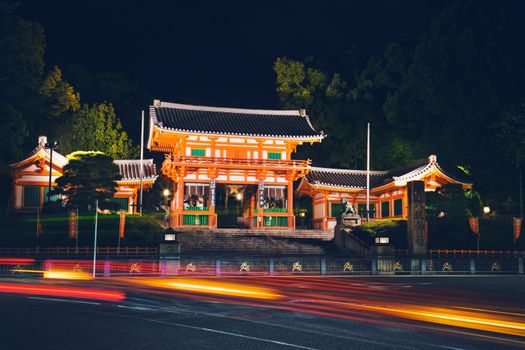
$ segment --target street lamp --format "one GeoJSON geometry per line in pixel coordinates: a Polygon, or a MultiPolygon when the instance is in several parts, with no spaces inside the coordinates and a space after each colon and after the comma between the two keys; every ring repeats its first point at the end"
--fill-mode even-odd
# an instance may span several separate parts
{"type": "Polygon", "coordinates": [[[53,163],[53,149],[57,149],[58,147],[58,143],[59,142],[55,141],[53,142],[49,142],[45,144],[45,148],[49,148],[50,150],[50,161],[49,180],[48,186],[47,201],[50,202],[51,200],[51,191],[52,175],[53,167],[52,169],[53,163]]]}
{"type": "Polygon", "coordinates": [[[164,199],[164,204],[166,208],[167,212],[168,229],[170,226],[170,207],[168,203],[168,198],[170,194],[170,192],[168,189],[164,189],[162,193],[163,193],[164,199]]]}
{"type": "Polygon", "coordinates": [[[486,216],[487,215],[489,214],[491,210],[489,206],[484,206],[483,208],[483,212],[486,216]]]}

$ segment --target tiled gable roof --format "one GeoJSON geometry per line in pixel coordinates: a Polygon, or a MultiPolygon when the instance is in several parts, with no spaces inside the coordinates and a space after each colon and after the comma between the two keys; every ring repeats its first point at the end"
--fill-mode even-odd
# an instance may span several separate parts
{"type": "Polygon", "coordinates": [[[311,124],[308,115],[298,110],[263,110],[228,108],[197,106],[162,102],[156,101],[154,105],[150,107],[150,118],[156,127],[163,129],[186,132],[249,136],[281,137],[286,138],[309,138],[318,139],[323,138],[323,134],[316,131],[311,124]]]}
{"type": "MultiPolygon", "coordinates": [[[[326,168],[312,167],[309,173],[305,177],[306,181],[311,184],[354,189],[366,189],[366,171],[358,170],[350,170],[326,168]]],[[[370,183],[372,187],[381,183],[388,175],[388,173],[383,171],[370,171],[370,183]]]]}
{"type": "MultiPolygon", "coordinates": [[[[114,163],[119,167],[119,173],[122,177],[121,181],[140,181],[140,160],[115,160],[114,163]]],[[[158,176],[156,172],[156,168],[153,159],[143,159],[143,180],[147,180],[156,179],[158,176]]]]}
{"type": "MultiPolygon", "coordinates": [[[[428,159],[417,161],[412,164],[384,171],[370,171],[370,188],[372,189],[397,181],[408,181],[421,175],[434,168],[455,181],[466,184],[471,184],[468,180],[461,179],[454,175],[447,173],[438,165],[436,155],[431,155],[428,159]]],[[[305,176],[305,180],[312,185],[319,185],[337,188],[360,189],[366,189],[366,170],[337,169],[312,167],[310,172],[305,176]]]]}

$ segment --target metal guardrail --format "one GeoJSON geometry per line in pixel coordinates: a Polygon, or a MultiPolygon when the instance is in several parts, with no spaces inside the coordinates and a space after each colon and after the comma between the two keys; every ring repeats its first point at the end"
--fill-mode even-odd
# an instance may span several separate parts
{"type": "MultiPolygon", "coordinates": [[[[501,274],[524,274],[523,257],[479,257],[435,257],[415,258],[406,256],[365,258],[353,257],[309,257],[305,256],[285,257],[238,257],[224,258],[202,257],[186,257],[159,258],[101,259],[96,262],[96,275],[103,277],[141,275],[161,276],[172,275],[248,276],[253,275],[380,275],[408,275],[501,274]]],[[[0,258],[0,276],[34,276],[36,271],[63,271],[92,273],[93,261],[88,259],[45,259],[23,258],[0,258]],[[23,270],[34,271],[27,275],[23,270]]]]}
{"type": "MultiPolygon", "coordinates": [[[[478,250],[456,249],[431,249],[426,251],[428,256],[443,255],[474,255],[481,256],[479,255],[502,256],[520,256],[525,257],[525,251],[509,250],[478,250]]],[[[395,252],[397,255],[408,254],[408,250],[404,249],[396,249],[395,252]]]]}
{"type": "MultiPolygon", "coordinates": [[[[15,247],[0,247],[0,255],[41,255],[45,254],[54,255],[86,255],[93,254],[93,247],[15,247]]],[[[154,255],[158,254],[158,248],[156,247],[97,247],[97,254],[114,255],[154,255]]]]}

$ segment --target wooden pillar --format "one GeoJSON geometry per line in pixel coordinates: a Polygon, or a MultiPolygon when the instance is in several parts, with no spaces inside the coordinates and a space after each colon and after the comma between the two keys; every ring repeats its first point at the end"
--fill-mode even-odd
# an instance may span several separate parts
{"type": "Polygon", "coordinates": [[[323,194],[323,198],[324,202],[323,201],[324,206],[323,223],[322,227],[324,231],[328,229],[329,209],[328,200],[328,192],[324,192],[323,194]]]}
{"type": "Polygon", "coordinates": [[[389,194],[388,203],[388,217],[393,218],[394,216],[394,202],[393,193],[395,193],[391,191],[389,194]]]}
{"type": "Polygon", "coordinates": [[[288,200],[287,204],[288,208],[288,228],[290,229],[294,229],[295,227],[295,223],[293,211],[293,182],[290,180],[288,183],[288,190],[287,188],[288,193],[287,194],[288,200]]]}
{"type": "Polygon", "coordinates": [[[210,181],[210,202],[209,213],[210,211],[209,218],[209,228],[217,228],[217,225],[215,211],[216,192],[215,194],[216,186],[216,182],[214,177],[210,181]]]}
{"type": "Polygon", "coordinates": [[[406,219],[408,216],[408,193],[406,185],[404,189],[403,188],[402,205],[402,217],[406,219]]]}
{"type": "Polygon", "coordinates": [[[180,177],[175,185],[174,183],[174,191],[176,194],[172,202],[173,203],[172,220],[172,227],[180,227],[183,223],[182,218],[184,195],[184,180],[180,177]]]}
{"type": "Polygon", "coordinates": [[[216,143],[217,137],[209,137],[210,141],[211,141],[210,146],[210,156],[213,158],[215,158],[216,143]]]}
{"type": "Polygon", "coordinates": [[[252,194],[250,198],[250,205],[249,226],[250,228],[254,228],[253,221],[253,215],[255,207],[255,200],[257,195],[256,194],[252,194]]]}
{"type": "MultiPolygon", "coordinates": [[[[264,226],[262,222],[261,221],[261,214],[262,214],[264,210],[264,206],[260,204],[264,201],[264,184],[263,180],[259,180],[258,193],[258,202],[257,207],[258,207],[256,224],[256,228],[262,227],[264,226]]],[[[263,219],[264,221],[264,216],[263,219]]]]}

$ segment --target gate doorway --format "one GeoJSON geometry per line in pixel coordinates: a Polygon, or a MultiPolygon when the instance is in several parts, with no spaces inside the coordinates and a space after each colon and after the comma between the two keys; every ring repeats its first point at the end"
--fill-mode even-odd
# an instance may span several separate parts
{"type": "Polygon", "coordinates": [[[251,214],[250,212],[252,197],[255,204],[255,197],[257,193],[257,185],[242,185],[216,184],[216,196],[215,209],[217,216],[217,228],[249,228],[249,223],[248,219],[251,214]]]}

